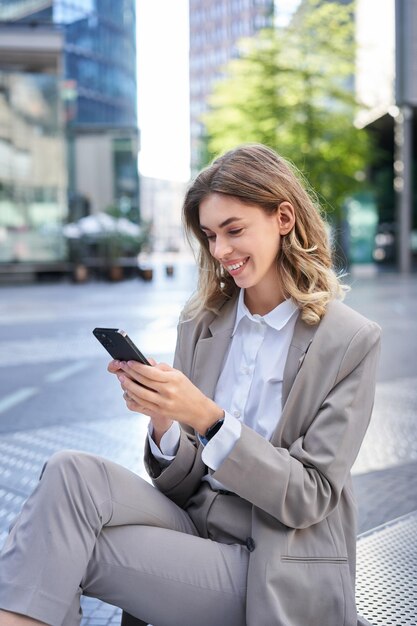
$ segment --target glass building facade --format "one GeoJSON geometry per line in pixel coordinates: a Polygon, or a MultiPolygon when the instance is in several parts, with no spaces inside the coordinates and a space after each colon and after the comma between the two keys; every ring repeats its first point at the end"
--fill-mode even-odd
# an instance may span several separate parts
{"type": "Polygon", "coordinates": [[[135,4],[130,0],[122,0],[115,2],[111,0],[68,2],[61,0],[55,0],[53,18],[55,23],[64,24],[66,33],[65,54],[65,77],[76,81],[77,89],[77,109],[73,123],[77,125],[99,126],[136,127],[136,61],[135,38],[135,4]]]}
{"type": "Polygon", "coordinates": [[[202,119],[209,107],[208,101],[216,82],[225,77],[225,67],[228,62],[239,55],[238,43],[241,38],[254,36],[260,29],[272,26],[274,22],[274,0],[224,0],[220,3],[216,0],[189,0],[190,47],[189,51],[190,109],[190,151],[192,172],[196,173],[204,164],[204,140],[206,132],[202,119]]]}
{"type": "Polygon", "coordinates": [[[65,259],[66,249],[62,235],[61,226],[67,215],[66,191],[67,187],[64,132],[60,112],[59,85],[55,75],[5,71],[0,71],[0,262],[51,262],[65,259]]]}
{"type": "Polygon", "coordinates": [[[21,54],[16,63],[4,50],[0,33],[0,261],[36,261],[43,262],[65,260],[67,252],[62,235],[62,224],[81,216],[82,212],[104,210],[110,205],[119,205],[131,216],[139,216],[139,181],[136,164],[138,138],[136,104],[136,22],[135,0],[1,0],[0,5],[0,32],[18,35],[23,43],[37,31],[60,32],[64,44],[57,65],[39,68],[31,62],[31,53],[21,54]],[[91,137],[92,142],[99,136],[108,138],[109,161],[113,164],[112,197],[103,202],[103,206],[92,206],[93,189],[80,193],[77,187],[77,163],[75,159],[78,137],[91,137]]]}
{"type": "Polygon", "coordinates": [[[53,24],[63,29],[65,35],[63,76],[68,80],[75,81],[77,104],[73,125],[137,127],[136,104],[136,20],[134,0],[55,0],[48,2],[40,0],[3,0],[0,4],[0,23],[38,25],[53,24]]]}

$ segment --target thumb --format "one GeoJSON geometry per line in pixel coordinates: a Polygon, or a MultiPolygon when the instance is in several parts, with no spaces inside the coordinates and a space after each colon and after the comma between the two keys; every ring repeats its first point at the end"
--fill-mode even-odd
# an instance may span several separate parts
{"type": "Polygon", "coordinates": [[[160,364],[156,364],[157,368],[161,370],[162,371],[172,371],[173,369],[172,367],[165,363],[158,363],[160,364]]]}

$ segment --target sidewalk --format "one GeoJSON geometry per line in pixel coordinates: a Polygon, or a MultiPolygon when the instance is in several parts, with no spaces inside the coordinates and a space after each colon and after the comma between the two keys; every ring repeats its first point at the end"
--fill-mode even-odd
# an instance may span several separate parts
{"type": "MultiPolygon", "coordinates": [[[[417,276],[406,279],[393,275],[386,275],[370,280],[357,280],[354,289],[346,302],[383,326],[383,349],[377,387],[376,399],[372,422],[353,470],[354,480],[359,507],[359,533],[367,531],[407,513],[417,510],[417,364],[415,359],[417,336],[417,276]]],[[[130,468],[146,478],[142,461],[146,424],[139,416],[117,417],[111,423],[107,420],[85,423],[75,422],[0,434],[0,546],[5,539],[8,527],[35,485],[44,462],[52,453],[64,448],[80,449],[105,456],[130,468]]],[[[101,626],[120,623],[120,610],[92,599],[84,598],[83,603],[83,626],[101,626]]]]}

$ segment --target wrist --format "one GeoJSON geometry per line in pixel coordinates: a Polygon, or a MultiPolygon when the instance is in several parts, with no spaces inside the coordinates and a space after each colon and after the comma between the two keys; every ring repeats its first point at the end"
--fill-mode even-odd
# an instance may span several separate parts
{"type": "Polygon", "coordinates": [[[198,434],[198,438],[201,444],[205,447],[211,440],[219,431],[222,427],[224,423],[224,418],[222,418],[217,421],[210,427],[208,429],[204,435],[198,434]]]}
{"type": "Polygon", "coordinates": [[[153,429],[151,437],[154,441],[159,447],[161,440],[163,436],[171,427],[173,423],[173,419],[165,420],[155,420],[151,419],[153,429]]]}
{"type": "Polygon", "coordinates": [[[204,436],[208,429],[215,425],[219,420],[223,420],[225,416],[224,410],[219,407],[213,400],[209,400],[207,407],[204,413],[204,416],[196,429],[199,435],[204,436]]]}

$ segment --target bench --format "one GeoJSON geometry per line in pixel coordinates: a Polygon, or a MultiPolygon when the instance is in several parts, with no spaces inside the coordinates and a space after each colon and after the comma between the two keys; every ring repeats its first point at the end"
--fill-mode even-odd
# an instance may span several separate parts
{"type": "Polygon", "coordinates": [[[358,536],[357,551],[356,598],[359,614],[364,616],[372,626],[417,626],[417,510],[386,523],[358,536]]]}

